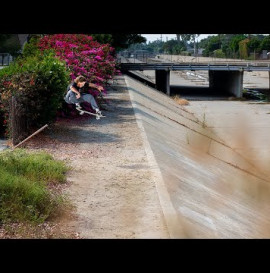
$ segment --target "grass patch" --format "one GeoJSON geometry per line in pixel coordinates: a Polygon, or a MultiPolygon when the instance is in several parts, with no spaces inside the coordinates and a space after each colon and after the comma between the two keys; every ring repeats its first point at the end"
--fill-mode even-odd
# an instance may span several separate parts
{"type": "Polygon", "coordinates": [[[6,151],[0,154],[0,166],[4,167],[5,170],[14,175],[22,176],[32,181],[37,181],[45,183],[61,183],[65,182],[65,174],[69,168],[61,161],[54,160],[52,156],[44,152],[40,152],[30,153],[23,149],[17,149],[13,151],[6,151]]]}
{"type": "Polygon", "coordinates": [[[63,183],[66,181],[65,174],[69,168],[62,162],[53,159],[51,155],[43,152],[31,153],[23,149],[19,149],[12,151],[5,151],[0,153],[0,223],[9,222],[21,222],[42,223],[56,212],[64,203],[64,198],[61,194],[53,193],[53,191],[49,190],[50,185],[58,183],[63,183]]]}
{"type": "Polygon", "coordinates": [[[207,127],[206,122],[206,115],[204,112],[203,117],[202,127],[205,128],[207,127]]]}

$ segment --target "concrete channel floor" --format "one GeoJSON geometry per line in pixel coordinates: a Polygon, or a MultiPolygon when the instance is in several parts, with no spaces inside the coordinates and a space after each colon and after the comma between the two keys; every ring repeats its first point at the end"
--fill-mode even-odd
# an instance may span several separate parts
{"type": "MultiPolygon", "coordinates": [[[[270,193],[269,180],[244,157],[236,152],[235,148],[240,149],[240,145],[234,146],[238,143],[245,145],[230,136],[232,129],[230,123],[237,117],[238,110],[244,112],[251,112],[246,121],[250,120],[253,112],[260,107],[245,103],[228,101],[220,103],[212,102],[213,108],[209,104],[205,110],[205,105],[193,102],[188,106],[180,106],[169,97],[125,75],[126,82],[137,119],[144,131],[155,160],[159,168],[162,179],[157,183],[161,183],[160,199],[170,232],[171,238],[270,238],[270,193]],[[221,149],[214,151],[210,147],[213,142],[219,145],[226,145],[226,149],[230,151],[230,156],[227,161],[221,149]],[[206,117],[208,127],[203,125],[202,118],[205,111],[206,117]],[[169,210],[166,203],[168,196],[172,206],[169,210]],[[176,221],[171,221],[171,217],[174,213],[176,221]],[[231,108],[233,113],[229,113],[231,108]]],[[[250,131],[260,125],[261,131],[266,130],[259,141],[266,143],[269,126],[267,111],[267,106],[259,113],[263,116],[258,123],[255,118],[246,128],[250,131]]],[[[263,143],[260,150],[263,154],[263,143]]]]}

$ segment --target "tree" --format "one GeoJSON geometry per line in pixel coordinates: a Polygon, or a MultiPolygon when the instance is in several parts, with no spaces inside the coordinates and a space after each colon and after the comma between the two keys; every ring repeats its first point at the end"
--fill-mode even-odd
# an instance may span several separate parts
{"type": "Polygon", "coordinates": [[[183,42],[184,41],[185,43],[191,40],[191,34],[181,34],[180,36],[183,42]]]}
{"type": "Polygon", "coordinates": [[[146,38],[141,36],[140,34],[122,34],[118,33],[120,34],[87,34],[92,36],[94,40],[95,40],[98,42],[103,44],[108,43],[117,51],[128,48],[130,45],[135,44],[145,43],[146,42],[146,38]]]}
{"type": "Polygon", "coordinates": [[[247,59],[248,57],[248,47],[247,45],[250,40],[247,38],[245,39],[240,41],[239,44],[239,54],[241,59],[247,59]]]}
{"type": "Polygon", "coordinates": [[[221,36],[220,34],[220,39],[222,52],[224,52],[226,58],[227,57],[232,57],[231,50],[229,44],[233,36],[233,34],[222,34],[221,36]]]}
{"type": "Polygon", "coordinates": [[[155,40],[157,41],[149,42],[148,44],[144,43],[138,44],[139,43],[133,44],[132,44],[128,47],[130,51],[131,50],[148,50],[149,52],[158,53],[162,53],[164,51],[163,46],[166,42],[159,40],[155,40]]]}
{"type": "Polygon", "coordinates": [[[225,53],[221,50],[223,49],[218,49],[213,52],[215,57],[218,58],[225,58],[225,53]]]}
{"type": "Polygon", "coordinates": [[[180,43],[180,38],[184,43],[186,46],[187,42],[192,41],[193,41],[194,51],[194,55],[196,55],[196,38],[197,38],[201,35],[199,34],[176,34],[178,43],[180,43]]]}
{"type": "Polygon", "coordinates": [[[189,42],[191,38],[191,34],[176,34],[178,44],[179,43],[182,41],[185,45],[186,47],[187,42],[189,42]]]}
{"type": "Polygon", "coordinates": [[[112,47],[114,47],[118,52],[118,50],[127,48],[132,44],[140,43],[144,43],[146,42],[146,38],[141,36],[140,34],[112,34],[112,38],[111,43],[112,47]]]}
{"type": "Polygon", "coordinates": [[[261,41],[259,38],[255,37],[251,37],[251,38],[247,44],[247,45],[249,52],[258,52],[260,51],[260,47],[261,41]]]}
{"type": "Polygon", "coordinates": [[[10,38],[11,34],[0,34],[0,45],[2,45],[6,40],[10,38]]]}
{"type": "Polygon", "coordinates": [[[112,39],[112,34],[90,34],[93,38],[95,40],[102,44],[111,43],[112,39]]]}
{"type": "Polygon", "coordinates": [[[3,53],[9,53],[14,56],[18,55],[21,48],[17,35],[18,34],[0,34],[0,52],[3,53]]]}
{"type": "Polygon", "coordinates": [[[220,37],[216,36],[210,36],[207,38],[202,40],[202,42],[200,44],[201,47],[204,48],[203,55],[206,56],[210,56],[215,50],[220,49],[220,37]]]}
{"type": "Polygon", "coordinates": [[[262,41],[261,42],[260,46],[260,50],[268,50],[269,52],[270,48],[270,35],[269,35],[265,37],[264,37],[262,41]]]}
{"type": "Polygon", "coordinates": [[[233,51],[231,52],[234,52],[234,56],[236,54],[238,54],[239,50],[239,42],[247,38],[246,35],[242,34],[236,34],[238,35],[234,35],[231,40],[229,44],[229,48],[233,51]]]}
{"type": "Polygon", "coordinates": [[[163,50],[168,53],[171,54],[180,54],[180,52],[186,50],[186,48],[184,42],[182,41],[177,42],[177,41],[172,39],[168,41],[163,44],[163,50]]]}

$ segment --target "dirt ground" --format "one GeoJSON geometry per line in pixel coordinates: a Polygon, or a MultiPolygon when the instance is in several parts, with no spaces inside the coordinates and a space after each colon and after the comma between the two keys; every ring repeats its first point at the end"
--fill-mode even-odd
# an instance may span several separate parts
{"type": "Polygon", "coordinates": [[[170,238],[164,219],[153,177],[153,172],[147,158],[140,130],[137,123],[123,76],[119,76],[114,80],[114,84],[109,89],[107,97],[109,103],[103,112],[107,117],[97,120],[91,116],[78,117],[72,120],[62,119],[45,131],[27,142],[26,148],[36,150],[42,149],[52,154],[55,158],[65,160],[73,168],[68,174],[68,183],[64,191],[75,208],[53,220],[55,226],[53,238],[66,238],[170,238]]]}

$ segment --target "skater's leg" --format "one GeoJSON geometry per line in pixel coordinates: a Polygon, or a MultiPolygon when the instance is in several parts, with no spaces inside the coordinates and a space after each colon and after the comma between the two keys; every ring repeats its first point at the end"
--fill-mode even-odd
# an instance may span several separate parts
{"type": "Polygon", "coordinates": [[[85,101],[88,102],[95,111],[98,112],[99,110],[99,108],[94,97],[90,94],[84,94],[80,97],[85,101]]]}
{"type": "Polygon", "coordinates": [[[70,104],[71,103],[72,103],[76,105],[76,107],[79,103],[83,102],[83,99],[81,97],[78,99],[76,98],[76,94],[72,91],[70,90],[67,94],[67,96],[70,104]]]}
{"type": "Polygon", "coordinates": [[[65,97],[65,101],[68,103],[76,104],[75,105],[77,110],[81,110],[82,108],[80,104],[82,101],[83,103],[83,99],[81,97],[78,99],[76,98],[76,94],[71,90],[70,89],[65,97]]]}

